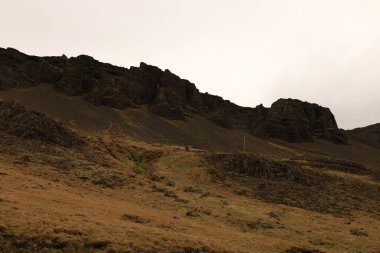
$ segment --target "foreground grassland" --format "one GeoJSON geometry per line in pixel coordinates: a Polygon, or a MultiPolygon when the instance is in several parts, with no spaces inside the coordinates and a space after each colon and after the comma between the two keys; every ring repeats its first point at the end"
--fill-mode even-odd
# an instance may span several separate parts
{"type": "Polygon", "coordinates": [[[106,135],[101,138],[88,137],[82,147],[72,148],[44,145],[38,142],[14,139],[8,143],[4,143],[5,135],[1,147],[0,176],[0,252],[380,252],[380,213],[379,200],[380,184],[359,165],[308,155],[302,148],[296,149],[290,145],[286,147],[279,143],[272,147],[279,149],[289,149],[294,152],[276,161],[270,159],[246,154],[214,154],[201,150],[175,146],[137,142],[124,138],[114,138],[106,135]],[[355,174],[350,171],[354,166],[355,174]]]}

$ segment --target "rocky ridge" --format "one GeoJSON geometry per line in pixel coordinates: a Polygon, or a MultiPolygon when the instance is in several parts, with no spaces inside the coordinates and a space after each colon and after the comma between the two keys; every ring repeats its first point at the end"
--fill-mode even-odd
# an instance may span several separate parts
{"type": "Polygon", "coordinates": [[[338,129],[334,116],[329,109],[318,105],[291,99],[280,99],[267,108],[260,105],[254,108],[242,107],[220,97],[200,92],[194,84],[175,75],[168,70],[163,71],[157,67],[141,63],[139,67],[123,68],[100,62],[89,56],[84,55],[68,58],[64,55],[60,57],[44,57],[30,56],[10,48],[4,49],[0,48],[0,90],[30,87],[45,83],[51,84],[58,91],[70,96],[81,96],[87,101],[95,105],[102,105],[120,109],[131,107],[147,106],[151,112],[168,119],[175,120],[183,120],[194,115],[205,117],[220,126],[229,129],[241,129],[253,135],[277,138],[291,142],[313,141],[314,137],[324,138],[337,143],[346,143],[346,138],[343,132],[338,129]]]}

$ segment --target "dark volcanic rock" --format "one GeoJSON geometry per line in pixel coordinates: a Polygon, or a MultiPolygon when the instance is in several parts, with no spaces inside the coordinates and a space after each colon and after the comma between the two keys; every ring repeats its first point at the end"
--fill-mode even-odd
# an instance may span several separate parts
{"type": "Polygon", "coordinates": [[[255,132],[264,136],[274,137],[292,142],[304,141],[302,140],[312,141],[314,136],[321,137],[339,143],[346,143],[346,138],[342,132],[338,128],[334,117],[330,110],[321,106],[293,99],[279,99],[267,110],[264,121],[259,124],[255,132]]]}
{"type": "Polygon", "coordinates": [[[210,162],[217,168],[220,169],[233,171],[240,174],[245,174],[249,176],[263,179],[280,180],[288,180],[296,182],[302,184],[306,185],[310,185],[315,184],[312,178],[305,174],[296,166],[290,166],[287,164],[276,161],[270,160],[260,157],[255,156],[250,154],[245,154],[237,153],[235,154],[212,154],[207,157],[210,162]]]}
{"type": "Polygon", "coordinates": [[[182,120],[189,116],[196,115],[207,118],[216,124],[227,129],[240,129],[259,136],[279,138],[290,142],[312,141],[315,136],[323,138],[339,143],[344,143],[346,139],[344,135],[338,128],[333,115],[328,108],[324,108],[317,105],[290,99],[281,99],[275,102],[271,108],[266,108],[261,105],[255,108],[241,107],[214,95],[200,93],[194,84],[175,75],[168,70],[163,71],[156,67],[141,63],[139,67],[123,68],[100,62],[89,56],[84,55],[68,58],[64,55],[60,57],[43,57],[29,56],[14,49],[0,49],[0,90],[33,86],[43,83],[49,83],[58,91],[70,96],[81,96],[89,102],[95,105],[102,105],[122,109],[128,107],[147,106],[152,113],[169,119],[182,120]]]}
{"type": "Polygon", "coordinates": [[[0,132],[15,136],[22,138],[39,140],[56,144],[63,146],[70,146],[82,143],[81,139],[73,132],[65,128],[60,124],[44,115],[40,113],[28,110],[18,104],[11,102],[6,102],[0,101],[0,132]]]}

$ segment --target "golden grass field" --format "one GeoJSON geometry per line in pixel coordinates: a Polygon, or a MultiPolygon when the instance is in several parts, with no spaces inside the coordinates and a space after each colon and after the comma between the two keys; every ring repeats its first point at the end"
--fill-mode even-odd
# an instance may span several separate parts
{"type": "Polygon", "coordinates": [[[0,92],[0,99],[15,100],[31,109],[40,111],[79,132],[84,143],[78,146],[66,147],[41,141],[22,138],[0,133],[0,252],[230,252],[315,252],[380,252],[380,180],[373,175],[380,170],[380,149],[357,143],[338,145],[318,139],[313,143],[292,144],[272,139],[260,139],[238,130],[227,130],[195,116],[184,121],[171,121],[149,114],[145,108],[118,110],[90,105],[77,97],[70,97],[56,93],[46,86],[0,92]],[[257,174],[255,166],[245,164],[251,160],[268,167],[268,173],[257,174]],[[277,166],[289,169],[288,174],[275,174],[277,166]],[[240,153],[244,136],[247,142],[247,154],[240,153]],[[244,170],[238,171],[233,162],[242,162],[244,170]],[[42,92],[45,99],[38,99],[42,92]]]}
{"type": "MultiPolygon", "coordinates": [[[[85,181],[77,176],[72,170],[63,171],[51,166],[31,161],[22,161],[16,156],[2,154],[0,169],[0,229],[3,233],[4,252],[17,252],[13,247],[19,243],[21,252],[23,240],[33,241],[26,248],[49,252],[83,252],[87,251],[130,252],[203,252],[209,252],[283,252],[293,247],[308,249],[317,249],[323,252],[378,252],[380,248],[380,224],[379,213],[370,213],[356,210],[352,215],[339,217],[285,205],[269,203],[244,195],[235,194],[242,186],[231,180],[219,181],[212,177],[208,171],[211,165],[204,159],[205,151],[192,149],[187,151],[184,147],[158,144],[150,144],[118,138],[115,146],[115,140],[108,136],[104,136],[104,141],[112,151],[112,156],[105,150],[100,150],[109,164],[126,178],[127,183],[122,186],[110,187],[85,181]],[[123,155],[122,150],[132,146],[136,149],[160,154],[158,158],[142,163],[138,171],[136,165],[123,155]],[[363,229],[369,236],[356,236],[349,232],[354,229],[363,229]],[[196,191],[183,191],[187,186],[192,186],[196,191]]],[[[348,173],[326,170],[326,173],[349,180],[358,180],[379,186],[379,182],[375,182],[367,176],[353,175],[348,173]]]]}

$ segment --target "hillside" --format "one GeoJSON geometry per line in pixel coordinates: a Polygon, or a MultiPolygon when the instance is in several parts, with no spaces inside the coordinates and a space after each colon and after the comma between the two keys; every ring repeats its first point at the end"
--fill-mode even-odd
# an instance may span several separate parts
{"type": "Polygon", "coordinates": [[[269,109],[262,106],[251,108],[241,107],[216,96],[200,93],[193,84],[166,71],[145,64],[127,69],[101,63],[88,56],[68,57],[41,57],[29,56],[12,49],[0,49],[0,252],[206,252],[275,252],[290,253],[365,252],[380,253],[380,150],[375,143],[377,125],[350,131],[340,130],[330,109],[293,99],[279,99],[269,109]],[[244,153],[243,139],[246,145],[244,153]]]}
{"type": "Polygon", "coordinates": [[[376,124],[361,128],[357,128],[352,130],[346,131],[347,134],[351,139],[356,141],[360,143],[366,144],[375,147],[380,148],[380,123],[376,124]]]}
{"type": "Polygon", "coordinates": [[[321,137],[339,143],[345,143],[346,139],[342,131],[338,129],[334,116],[329,109],[318,105],[291,99],[279,99],[270,108],[266,108],[261,105],[254,108],[247,108],[238,106],[217,96],[200,93],[194,84],[180,78],[168,70],[163,71],[156,67],[141,63],[139,67],[122,68],[99,62],[91,57],[83,55],[70,58],[64,57],[39,57],[26,55],[14,49],[0,49],[0,90],[31,87],[46,83],[50,84],[57,91],[69,96],[76,97],[81,96],[86,101],[94,105],[100,105],[119,109],[147,107],[149,112],[167,119],[184,120],[193,116],[200,116],[228,130],[238,129],[257,136],[273,137],[292,142],[313,141],[313,137],[321,137]]]}
{"type": "MultiPolygon", "coordinates": [[[[0,251],[5,252],[311,252],[376,252],[379,246],[380,211],[379,207],[380,185],[365,165],[347,160],[330,157],[306,151],[306,147],[293,148],[273,143],[273,150],[278,149],[284,152],[277,152],[281,159],[271,159],[249,154],[210,153],[206,151],[162,144],[149,144],[107,134],[95,137],[73,134],[77,140],[74,145],[67,147],[60,142],[46,141],[43,136],[14,135],[2,129],[0,148],[0,204],[0,251]]],[[[31,120],[29,125],[33,127],[36,122],[45,121],[45,115],[35,114],[38,120],[31,120]]],[[[22,110],[16,105],[12,111],[16,117],[22,110]]]]}

